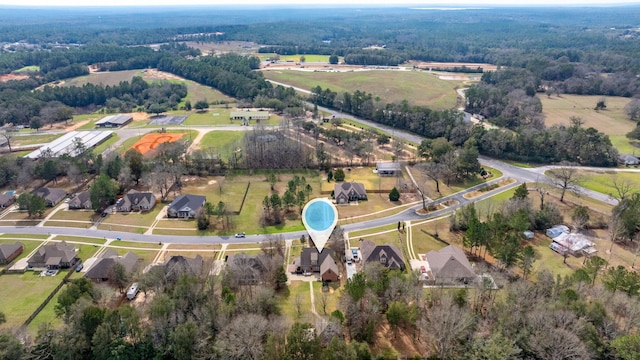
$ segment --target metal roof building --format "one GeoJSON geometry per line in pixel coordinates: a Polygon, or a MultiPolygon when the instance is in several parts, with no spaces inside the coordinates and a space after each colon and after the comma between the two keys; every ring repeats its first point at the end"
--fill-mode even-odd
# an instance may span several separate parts
{"type": "Polygon", "coordinates": [[[127,124],[133,120],[133,117],[129,115],[119,114],[107,116],[96,122],[95,125],[97,127],[103,127],[108,128],[117,127],[121,127],[127,124]]]}
{"type": "Polygon", "coordinates": [[[77,150],[75,147],[75,139],[79,139],[87,150],[92,148],[103,142],[113,135],[113,131],[72,131],[53,141],[37,150],[33,151],[24,157],[36,160],[44,155],[52,157],[58,157],[62,155],[67,154],[73,157],[78,155],[77,150]]]}

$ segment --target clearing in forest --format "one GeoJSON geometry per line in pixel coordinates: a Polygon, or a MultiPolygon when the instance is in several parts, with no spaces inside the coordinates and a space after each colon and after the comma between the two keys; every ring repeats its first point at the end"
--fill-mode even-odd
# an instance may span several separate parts
{"type": "Polygon", "coordinates": [[[457,98],[456,88],[463,86],[463,81],[449,81],[438,79],[437,74],[420,71],[378,70],[346,72],[342,72],[274,70],[263,71],[265,78],[297,87],[310,90],[317,86],[337,92],[354,92],[358,90],[372,94],[374,98],[379,97],[383,103],[399,103],[406,99],[410,104],[428,106],[436,110],[452,109],[456,106],[457,98]]]}

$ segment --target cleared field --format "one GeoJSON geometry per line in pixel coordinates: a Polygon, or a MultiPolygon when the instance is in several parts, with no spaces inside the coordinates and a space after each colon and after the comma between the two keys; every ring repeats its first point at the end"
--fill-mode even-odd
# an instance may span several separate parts
{"type": "Polygon", "coordinates": [[[632,188],[634,192],[640,191],[640,173],[636,172],[601,172],[581,171],[580,174],[581,178],[580,185],[584,187],[604,194],[608,194],[612,196],[619,197],[613,185],[614,179],[621,183],[628,183],[632,188]]]}
{"type": "Polygon", "coordinates": [[[11,139],[11,146],[22,146],[38,144],[43,144],[48,143],[62,136],[64,134],[44,134],[40,135],[36,134],[25,136],[16,136],[11,139]]]}
{"type": "Polygon", "coordinates": [[[240,146],[245,132],[237,131],[219,131],[211,131],[205,134],[198,145],[200,149],[210,148],[214,148],[218,150],[223,159],[231,155],[232,150],[240,146]]]}
{"type": "Polygon", "coordinates": [[[17,329],[32,313],[62,280],[64,276],[64,272],[60,272],[55,276],[40,276],[40,272],[29,271],[23,274],[5,274],[0,277],[0,289],[11,289],[11,292],[5,292],[3,296],[0,296],[0,308],[6,317],[6,323],[0,325],[0,331],[12,329],[17,329]]]}
{"type": "MultiPolygon", "coordinates": [[[[305,54],[296,54],[292,55],[279,55],[280,62],[284,62],[288,61],[299,62],[304,65],[301,61],[301,57],[304,56],[306,62],[318,62],[329,63],[329,59],[330,55],[305,54]]],[[[274,53],[258,53],[256,56],[262,61],[268,61],[266,60],[272,58],[277,55],[274,53]]],[[[344,59],[341,57],[339,57],[339,61],[342,61],[344,59]]]]}
{"type": "Polygon", "coordinates": [[[88,75],[65,80],[61,86],[69,87],[72,86],[78,86],[80,87],[86,84],[100,84],[112,86],[117,85],[122,81],[131,81],[132,78],[136,76],[142,76],[142,70],[127,70],[123,71],[104,72],[92,73],[88,75]]]}
{"type": "MultiPolygon", "coordinates": [[[[352,170],[343,169],[345,174],[345,182],[358,182],[363,184],[366,189],[372,189],[384,191],[389,191],[398,185],[398,181],[402,181],[402,176],[399,180],[397,177],[385,176],[380,176],[376,173],[372,173],[375,168],[371,167],[362,167],[358,168],[349,168],[352,170]]],[[[333,191],[336,182],[332,182],[322,181],[322,191],[333,191]]]]}
{"type": "Polygon", "coordinates": [[[539,96],[543,106],[543,114],[545,117],[545,123],[547,126],[556,125],[562,125],[569,126],[571,123],[570,119],[573,115],[579,117],[584,121],[583,128],[592,127],[610,136],[613,144],[620,152],[627,153],[633,153],[633,147],[628,139],[624,135],[635,128],[636,123],[628,119],[624,112],[624,106],[632,100],[628,98],[605,96],[607,109],[596,111],[594,108],[597,102],[603,96],[584,96],[563,94],[559,97],[555,96],[539,96]]]}
{"type": "Polygon", "coordinates": [[[457,97],[456,88],[464,84],[460,81],[448,81],[439,79],[436,75],[424,72],[402,71],[385,71],[381,70],[371,71],[345,72],[312,72],[277,70],[263,71],[265,78],[309,90],[317,86],[330,89],[337,92],[352,92],[358,90],[373,94],[374,98],[379,97],[386,103],[399,102],[406,100],[415,105],[425,105],[437,110],[450,109],[456,107],[457,97]]]}

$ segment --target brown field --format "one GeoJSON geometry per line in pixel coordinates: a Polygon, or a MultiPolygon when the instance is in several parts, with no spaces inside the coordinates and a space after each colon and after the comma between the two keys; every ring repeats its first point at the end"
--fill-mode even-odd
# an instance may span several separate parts
{"type": "Polygon", "coordinates": [[[184,134],[178,133],[151,133],[145,135],[132,146],[132,148],[137,150],[143,155],[157,148],[158,145],[163,143],[170,142],[174,142],[180,139],[184,134]]]}
{"type": "Polygon", "coordinates": [[[597,102],[603,96],[583,96],[562,94],[560,97],[554,96],[549,97],[545,96],[539,96],[543,106],[543,114],[545,117],[545,123],[547,126],[556,125],[570,125],[570,120],[573,115],[579,117],[584,121],[583,128],[592,127],[608,135],[624,135],[636,126],[635,122],[628,119],[624,112],[624,106],[632,100],[628,98],[605,96],[607,109],[596,111],[594,108],[597,102]]]}
{"type": "Polygon", "coordinates": [[[23,80],[29,78],[29,76],[28,75],[20,74],[2,74],[4,75],[0,75],[0,83],[15,80],[23,80]]]}
{"type": "Polygon", "coordinates": [[[482,63],[469,63],[447,62],[428,62],[414,61],[410,61],[406,64],[422,68],[433,68],[452,69],[456,67],[460,67],[465,66],[469,68],[474,69],[480,67],[485,71],[497,71],[497,65],[482,63]]]}

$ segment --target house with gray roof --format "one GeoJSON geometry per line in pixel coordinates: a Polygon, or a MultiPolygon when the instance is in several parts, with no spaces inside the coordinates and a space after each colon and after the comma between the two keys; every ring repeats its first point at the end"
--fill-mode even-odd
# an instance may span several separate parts
{"type": "Polygon", "coordinates": [[[620,154],[618,158],[619,158],[619,162],[624,165],[629,166],[631,165],[636,166],[640,164],[640,159],[637,157],[633,155],[627,154],[620,154]]]}
{"type": "Polygon", "coordinates": [[[116,207],[117,211],[121,212],[140,211],[149,211],[154,207],[156,202],[156,198],[154,194],[150,192],[139,192],[135,190],[131,190],[120,199],[116,203],[116,207]]]}
{"type": "Polygon", "coordinates": [[[133,116],[122,114],[113,115],[107,116],[96,122],[95,125],[96,127],[105,128],[116,128],[124,126],[133,120],[133,116]]]}
{"type": "Polygon", "coordinates": [[[67,195],[67,191],[59,188],[54,188],[45,187],[37,189],[34,193],[35,195],[40,197],[44,199],[49,207],[53,207],[63,200],[67,195]]]}
{"type": "Polygon", "coordinates": [[[163,265],[165,272],[165,278],[167,281],[174,282],[178,280],[182,275],[199,276],[204,269],[204,259],[199,255],[197,255],[193,258],[186,257],[181,255],[174,255],[167,259],[163,265]]]}
{"type": "Polygon", "coordinates": [[[68,268],[74,265],[78,261],[77,254],[77,250],[73,245],[69,245],[64,241],[53,244],[40,246],[31,257],[27,261],[29,268],[40,268],[55,269],[68,268]]]}
{"type": "Polygon", "coordinates": [[[206,201],[206,196],[195,195],[185,194],[179,196],[173,201],[169,205],[167,212],[167,217],[174,218],[195,218],[199,212],[203,207],[206,201]]]}
{"type": "Polygon", "coordinates": [[[90,193],[87,191],[77,193],[70,201],[69,204],[69,209],[75,210],[80,209],[92,209],[92,205],[90,197],[90,193]]]}
{"type": "Polygon", "coordinates": [[[334,197],[336,204],[347,204],[354,201],[358,201],[367,200],[366,190],[362,183],[352,182],[344,182],[340,183],[336,183],[334,186],[334,197]]]}
{"type": "Polygon", "coordinates": [[[130,273],[134,271],[139,260],[139,256],[131,252],[127,252],[124,256],[120,256],[113,250],[107,250],[101,255],[85,273],[84,277],[96,281],[110,281],[113,277],[113,269],[116,264],[121,264],[127,273],[130,273]]]}
{"type": "Polygon", "coordinates": [[[396,246],[392,244],[377,245],[371,241],[366,239],[360,242],[360,250],[363,263],[378,263],[392,270],[399,270],[403,271],[406,268],[401,250],[396,246]]]}
{"type": "Polygon", "coordinates": [[[234,254],[228,256],[226,262],[226,266],[230,268],[236,275],[235,277],[241,283],[238,285],[254,285],[262,282],[266,268],[262,260],[262,255],[248,255],[243,252],[242,253],[234,254]]]}
{"type": "Polygon", "coordinates": [[[401,174],[401,167],[399,163],[397,162],[377,162],[376,165],[376,172],[377,172],[379,176],[397,176],[401,174]]]}
{"type": "Polygon", "coordinates": [[[0,208],[5,208],[11,206],[16,200],[16,196],[13,194],[8,194],[4,193],[6,194],[0,194],[0,208]]]}
{"type": "Polygon", "coordinates": [[[17,242],[13,244],[0,244],[0,264],[5,264],[9,263],[22,253],[24,249],[24,244],[17,242]]]}
{"type": "Polygon", "coordinates": [[[427,261],[431,270],[434,280],[438,284],[455,284],[462,283],[467,284],[475,280],[477,276],[461,248],[450,245],[438,251],[431,251],[426,254],[427,261]]]}

